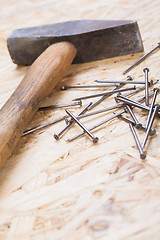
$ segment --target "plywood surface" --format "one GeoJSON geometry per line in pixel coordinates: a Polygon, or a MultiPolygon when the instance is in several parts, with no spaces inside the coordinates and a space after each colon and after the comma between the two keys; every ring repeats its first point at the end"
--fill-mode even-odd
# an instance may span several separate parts
{"type": "MultiPolygon", "coordinates": [[[[149,139],[146,147],[147,157],[145,162],[141,160],[133,138],[127,124],[119,120],[113,120],[93,133],[101,139],[95,146],[87,135],[67,144],[66,139],[80,131],[79,127],[75,125],[63,138],[57,141],[53,138],[54,133],[58,133],[64,126],[64,121],[36,133],[22,138],[11,157],[0,172],[0,239],[26,239],[35,240],[39,239],[88,240],[96,239],[123,240],[141,240],[160,239],[160,128],[160,123],[158,117],[153,125],[157,130],[157,135],[149,139]]],[[[27,71],[28,67],[17,67],[10,59],[6,45],[7,37],[12,29],[77,19],[130,19],[137,20],[141,31],[145,52],[156,46],[160,38],[159,26],[160,18],[159,12],[160,8],[158,0],[133,1],[121,0],[106,1],[82,0],[73,1],[53,0],[40,1],[36,0],[9,0],[1,1],[0,26],[0,106],[2,106],[17,86],[27,71]]],[[[71,102],[73,98],[95,92],[101,92],[94,90],[76,90],[60,91],[61,84],[91,84],[96,79],[125,79],[121,72],[139,58],[135,55],[77,65],[72,65],[67,75],[57,87],[55,91],[45,101],[43,105],[71,102]]],[[[144,80],[143,67],[150,67],[149,78],[155,80],[160,77],[160,52],[157,52],[130,72],[134,80],[144,80]]],[[[65,114],[64,109],[37,113],[28,127],[32,127],[56,118],[65,114]]],[[[84,119],[83,123],[89,126],[111,115],[111,112],[90,118],[84,119]]],[[[112,97],[101,103],[95,110],[116,104],[112,97]]],[[[146,117],[145,111],[135,110],[140,121],[145,123],[146,117]]],[[[72,107],[71,111],[76,114],[82,109],[78,107],[72,107]]],[[[138,132],[141,140],[145,137],[143,132],[138,132]]],[[[84,106],[90,101],[85,100],[84,106]]],[[[145,93],[141,93],[136,96],[141,96],[145,93]]]]}

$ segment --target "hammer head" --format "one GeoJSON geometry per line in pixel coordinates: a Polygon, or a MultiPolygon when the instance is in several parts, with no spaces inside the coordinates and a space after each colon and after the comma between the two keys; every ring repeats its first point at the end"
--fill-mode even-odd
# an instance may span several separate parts
{"type": "Polygon", "coordinates": [[[57,42],[68,41],[72,43],[77,49],[77,54],[74,60],[74,63],[81,63],[110,58],[144,51],[143,46],[137,22],[135,21],[115,20],[111,21],[105,20],[80,20],[76,21],[72,21],[40,26],[14,30],[8,38],[7,42],[9,51],[13,62],[19,65],[31,65],[34,61],[48,46],[57,42]]]}

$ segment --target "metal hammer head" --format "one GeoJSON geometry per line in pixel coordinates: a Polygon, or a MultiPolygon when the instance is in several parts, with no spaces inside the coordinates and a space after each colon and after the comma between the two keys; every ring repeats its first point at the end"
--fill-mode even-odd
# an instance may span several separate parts
{"type": "Polygon", "coordinates": [[[143,51],[143,46],[138,26],[136,21],[118,20],[109,21],[107,20],[78,20],[47,25],[14,30],[8,38],[7,42],[9,51],[13,62],[19,65],[30,65],[48,46],[57,42],[68,41],[74,44],[77,49],[77,54],[74,60],[74,63],[79,63],[88,62],[92,61],[120,56],[143,51]]]}

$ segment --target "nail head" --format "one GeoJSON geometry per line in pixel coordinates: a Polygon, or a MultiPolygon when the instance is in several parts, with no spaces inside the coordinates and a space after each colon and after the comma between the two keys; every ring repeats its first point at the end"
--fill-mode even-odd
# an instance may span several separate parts
{"type": "Polygon", "coordinates": [[[135,125],[136,129],[142,129],[142,125],[143,124],[139,123],[135,125]]]}
{"type": "Polygon", "coordinates": [[[146,72],[146,71],[149,72],[149,68],[144,68],[143,71],[146,72]]]}
{"type": "Polygon", "coordinates": [[[66,90],[67,88],[67,87],[63,85],[61,88],[61,90],[66,90]]]}
{"type": "Polygon", "coordinates": [[[131,76],[127,76],[127,80],[132,80],[133,78],[131,76]]]}
{"type": "Polygon", "coordinates": [[[158,88],[154,88],[153,90],[154,92],[157,91],[159,92],[160,89],[158,88]]]}
{"type": "Polygon", "coordinates": [[[54,138],[57,140],[59,140],[59,136],[56,134],[54,134],[54,138]]]}
{"type": "Polygon", "coordinates": [[[143,159],[147,158],[146,157],[146,155],[147,154],[144,153],[140,154],[140,158],[143,159]]]}
{"type": "Polygon", "coordinates": [[[150,132],[150,136],[152,136],[156,135],[156,129],[151,129],[150,132]]]}

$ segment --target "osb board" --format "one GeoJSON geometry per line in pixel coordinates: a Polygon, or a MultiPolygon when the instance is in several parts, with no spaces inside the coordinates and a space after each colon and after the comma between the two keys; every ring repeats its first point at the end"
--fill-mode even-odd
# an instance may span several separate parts
{"type": "MultiPolygon", "coordinates": [[[[112,121],[93,133],[101,139],[95,146],[87,136],[78,139],[70,143],[66,143],[66,139],[79,131],[79,127],[75,126],[59,141],[54,140],[53,135],[63,129],[64,123],[59,123],[29,136],[22,138],[13,155],[8,161],[0,173],[0,239],[30,239],[35,240],[39,239],[56,240],[60,239],[87,240],[95,239],[124,240],[159,240],[160,230],[160,150],[159,119],[154,124],[158,134],[150,139],[146,147],[147,155],[146,161],[142,162],[127,124],[119,120],[112,121]]],[[[160,18],[159,13],[160,9],[158,0],[133,1],[121,0],[108,1],[104,0],[97,1],[93,0],[61,1],[48,0],[44,1],[32,0],[9,0],[1,1],[0,26],[0,105],[2,106],[22,79],[28,68],[15,66],[9,57],[6,45],[6,39],[9,33],[15,28],[24,27],[76,19],[134,19],[138,21],[145,49],[145,52],[156,46],[160,38],[159,26],[160,18]]],[[[61,81],[66,84],[93,83],[93,79],[126,79],[121,73],[124,69],[138,59],[139,55],[136,55],[71,66],[67,76],[61,81]]],[[[145,66],[150,68],[150,79],[158,79],[160,75],[160,52],[157,52],[129,73],[136,80],[144,80],[144,75],[142,70],[145,66]]],[[[96,91],[76,90],[78,91],[69,90],[65,92],[59,91],[61,83],[43,105],[70,102],[74,97],[88,94],[96,91]]],[[[29,128],[63,115],[64,109],[42,113],[37,113],[29,128]]],[[[109,116],[111,112],[91,119],[84,119],[83,122],[88,126],[109,116]]],[[[114,99],[107,99],[95,109],[100,109],[114,103],[114,99]]],[[[143,123],[146,119],[146,113],[137,110],[137,115],[143,123]]],[[[145,137],[143,132],[138,132],[141,140],[145,137]]],[[[81,110],[77,108],[72,108],[72,112],[77,113],[81,110]]],[[[89,102],[85,101],[84,106],[89,102]]]]}

